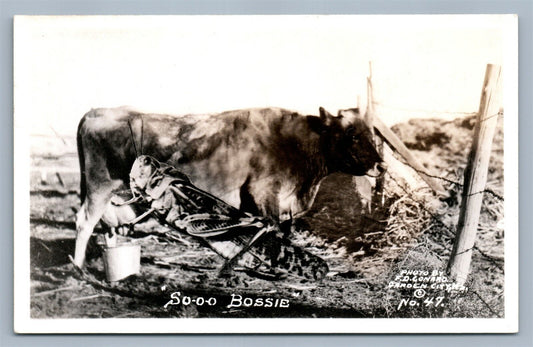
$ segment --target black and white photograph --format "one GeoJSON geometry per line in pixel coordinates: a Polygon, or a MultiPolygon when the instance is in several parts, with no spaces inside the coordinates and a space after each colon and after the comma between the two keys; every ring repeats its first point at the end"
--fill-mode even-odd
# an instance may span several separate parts
{"type": "Polygon", "coordinates": [[[14,175],[15,331],[21,333],[512,333],[518,331],[518,29],[515,15],[186,15],[177,16],[14,16],[14,175]]]}

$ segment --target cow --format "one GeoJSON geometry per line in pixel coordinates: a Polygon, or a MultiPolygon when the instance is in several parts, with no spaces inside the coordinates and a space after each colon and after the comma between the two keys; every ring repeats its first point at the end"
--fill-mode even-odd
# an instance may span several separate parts
{"type": "Polygon", "coordinates": [[[188,176],[195,185],[245,212],[271,218],[277,222],[287,223],[303,215],[311,206],[318,191],[321,180],[331,173],[340,172],[360,176],[372,172],[376,174],[383,171],[382,160],[374,146],[371,132],[356,109],[334,116],[320,106],[318,115],[306,115],[280,108],[260,108],[237,110],[214,114],[173,116],[165,114],[143,113],[128,107],[92,109],[84,115],[78,126],[77,141],[81,173],[80,190],[82,205],[77,214],[74,266],[83,267],[87,244],[95,226],[101,219],[104,225],[113,226],[120,224],[110,202],[114,191],[127,188],[129,180],[129,172],[137,155],[146,154],[173,166],[188,176]]]}

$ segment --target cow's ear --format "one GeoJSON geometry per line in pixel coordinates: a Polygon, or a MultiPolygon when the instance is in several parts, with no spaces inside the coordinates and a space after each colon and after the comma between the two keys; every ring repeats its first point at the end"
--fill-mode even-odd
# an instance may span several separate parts
{"type": "Polygon", "coordinates": [[[322,107],[320,107],[319,110],[320,118],[325,126],[329,126],[331,124],[333,117],[334,116],[322,107]]]}
{"type": "Polygon", "coordinates": [[[307,121],[310,129],[315,132],[319,134],[325,129],[324,124],[322,119],[316,116],[307,116],[307,121]]]}

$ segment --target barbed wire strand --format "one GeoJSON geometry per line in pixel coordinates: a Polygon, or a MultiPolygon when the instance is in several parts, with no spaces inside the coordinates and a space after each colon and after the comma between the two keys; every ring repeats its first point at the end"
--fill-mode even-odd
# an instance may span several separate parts
{"type": "MultiPolygon", "coordinates": [[[[401,163],[409,167],[419,174],[422,174],[428,177],[441,180],[448,183],[456,185],[462,188],[464,188],[464,184],[457,181],[452,180],[445,177],[433,175],[426,172],[422,170],[420,170],[416,168],[407,162],[406,162],[404,158],[402,157],[401,163]]],[[[481,191],[476,192],[469,195],[470,196],[477,195],[475,194],[487,193],[491,195],[497,199],[501,201],[504,201],[504,197],[497,193],[493,190],[490,188],[486,188],[481,191]]]]}
{"type": "Polygon", "coordinates": [[[483,119],[478,122],[481,123],[489,120],[490,119],[500,115],[503,116],[503,112],[498,112],[496,113],[486,117],[483,119]]]}
{"type": "Polygon", "coordinates": [[[476,295],[479,300],[483,303],[492,314],[499,318],[502,318],[500,314],[494,311],[492,308],[483,298],[477,291],[473,290],[469,291],[476,295]]]}
{"type": "MultiPolygon", "coordinates": [[[[457,115],[461,115],[474,116],[478,114],[478,111],[467,112],[463,111],[457,111],[435,110],[422,109],[403,107],[394,106],[378,101],[373,101],[373,105],[376,106],[376,105],[384,108],[402,111],[407,112],[421,113],[432,114],[440,114],[457,115]]],[[[501,110],[496,113],[491,115],[484,118],[479,122],[483,122],[491,118],[504,114],[501,110]]]]}

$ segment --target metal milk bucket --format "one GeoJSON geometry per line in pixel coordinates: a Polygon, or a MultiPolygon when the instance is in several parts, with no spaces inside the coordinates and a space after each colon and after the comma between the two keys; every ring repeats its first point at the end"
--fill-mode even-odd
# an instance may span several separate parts
{"type": "Polygon", "coordinates": [[[113,246],[109,246],[105,248],[103,256],[107,280],[111,282],[118,281],[127,277],[133,274],[138,274],[140,271],[140,256],[141,246],[136,244],[128,243],[123,243],[113,246]]]}

